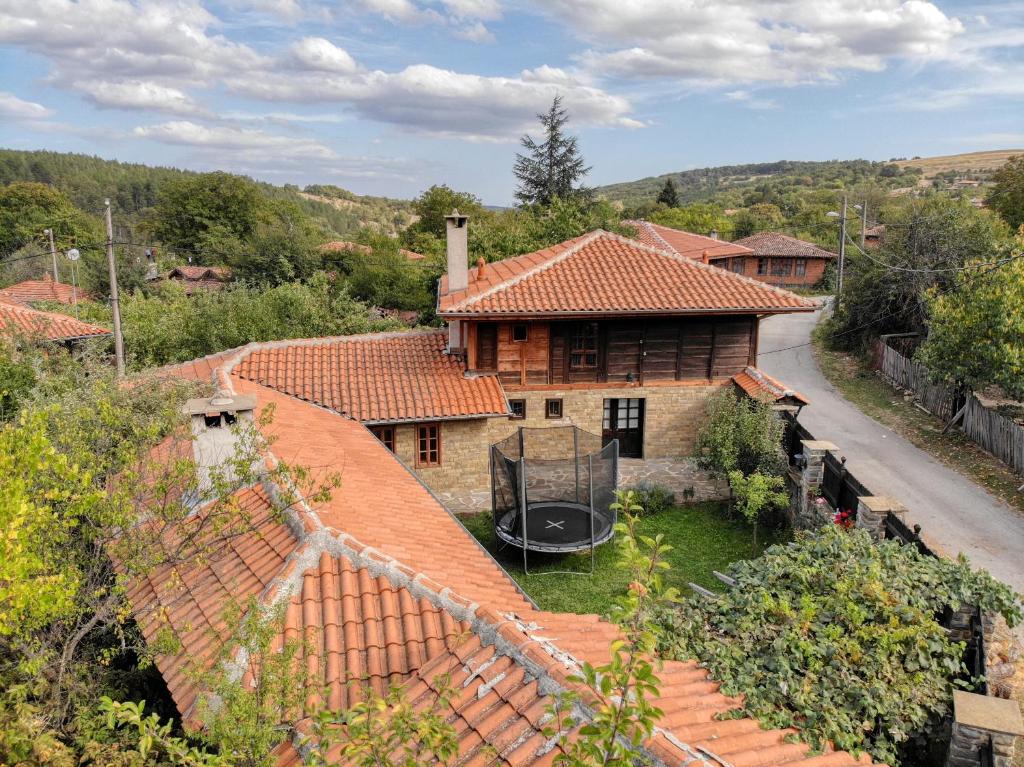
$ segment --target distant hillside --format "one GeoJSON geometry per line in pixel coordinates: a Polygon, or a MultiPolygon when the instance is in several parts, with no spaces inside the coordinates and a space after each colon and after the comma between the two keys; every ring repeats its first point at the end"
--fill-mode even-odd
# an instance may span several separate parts
{"type": "MultiPolygon", "coordinates": [[[[153,205],[161,186],[171,180],[193,172],[180,169],[114,161],[81,154],[0,149],[0,185],[16,181],[35,181],[50,184],[65,192],[82,211],[97,213],[102,210],[104,198],[109,197],[116,213],[134,223],[153,205]]],[[[346,235],[366,225],[392,235],[411,221],[410,202],[380,197],[361,196],[335,186],[312,186],[304,191],[293,185],[278,186],[261,182],[261,186],[269,196],[294,202],[305,212],[339,235],[346,235]]]]}
{"type": "Polygon", "coordinates": [[[952,155],[896,161],[900,166],[920,169],[926,178],[931,178],[939,174],[953,172],[964,174],[988,174],[999,168],[1012,156],[1024,154],[1024,149],[982,151],[952,155]]]}
{"type": "Polygon", "coordinates": [[[711,167],[664,174],[633,181],[598,187],[595,193],[604,198],[630,205],[653,201],[669,177],[673,179],[681,204],[714,200],[724,205],[744,206],[743,193],[770,186],[779,191],[790,189],[811,190],[824,190],[848,188],[857,184],[870,183],[886,188],[910,187],[923,171],[914,167],[902,168],[895,163],[860,160],[836,160],[822,162],[790,161],[711,167]]]}

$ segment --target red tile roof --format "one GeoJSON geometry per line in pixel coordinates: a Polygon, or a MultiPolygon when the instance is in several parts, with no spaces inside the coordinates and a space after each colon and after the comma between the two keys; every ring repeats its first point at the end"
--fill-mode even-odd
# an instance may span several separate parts
{"type": "Polygon", "coordinates": [[[835,259],[835,254],[814,244],[783,234],[775,232],[762,232],[737,240],[735,244],[742,245],[750,249],[754,255],[767,257],[776,256],[788,256],[806,258],[835,259]]]}
{"type": "Polygon", "coordinates": [[[537,252],[489,264],[478,270],[471,270],[468,288],[447,294],[447,277],[441,278],[439,314],[446,317],[683,314],[736,312],[774,313],[813,310],[815,305],[793,293],[614,234],[599,230],[537,252]]]}
{"type": "Polygon", "coordinates": [[[186,294],[190,295],[201,290],[213,291],[222,289],[230,282],[231,274],[229,268],[218,266],[181,265],[172,269],[166,274],[166,279],[182,284],[186,294]]]}
{"type": "Polygon", "coordinates": [[[0,336],[11,337],[23,335],[32,338],[38,338],[49,341],[65,341],[110,335],[110,331],[99,326],[84,322],[60,313],[39,311],[17,303],[13,303],[0,297],[0,336]]]}
{"type": "Polygon", "coordinates": [[[749,249],[737,243],[733,243],[664,226],[641,220],[632,220],[622,222],[638,228],[636,239],[650,246],[701,261],[704,252],[708,254],[709,259],[713,259],[734,256],[750,255],[749,249]]]}
{"type": "MultiPolygon", "coordinates": [[[[593,699],[570,678],[585,660],[596,665],[607,659],[618,629],[594,616],[539,612],[501,568],[391,453],[356,422],[229,374],[242,349],[211,373],[218,387],[256,395],[260,406],[274,404],[276,417],[267,429],[276,457],[320,471],[341,471],[341,489],[315,510],[299,503],[281,516],[269,514],[271,494],[262,490],[245,491],[257,528],[212,559],[172,573],[158,573],[131,588],[132,605],[149,640],[164,626],[181,639],[182,652],[157,659],[178,705],[187,714],[196,692],[185,671],[185,656],[208,668],[219,656],[226,635],[218,610],[227,592],[239,599],[253,593],[263,605],[285,604],[285,623],[277,644],[302,637],[309,695],[306,714],[326,685],[327,705],[343,707],[349,702],[346,681],[381,691],[387,683],[403,683],[408,700],[426,703],[442,676],[449,677],[454,694],[449,715],[460,744],[459,764],[550,765],[559,750],[541,733],[552,693],[575,688],[583,695],[583,716],[593,699]]],[[[660,670],[662,719],[646,747],[662,764],[712,763],[746,767],[781,765],[845,767],[868,762],[840,752],[810,757],[807,746],[788,742],[790,731],[761,729],[755,720],[722,717],[739,702],[720,693],[706,671],[693,662],[666,662],[660,670]]],[[[290,742],[276,750],[278,767],[300,764],[299,754],[290,742]]]]}
{"type": "Polygon", "coordinates": [[[7,287],[0,289],[0,298],[27,305],[36,302],[50,301],[68,305],[76,303],[76,293],[78,301],[91,300],[92,295],[80,288],[60,282],[55,282],[49,274],[45,274],[40,280],[26,280],[7,287]]]}
{"type": "MultiPolygon", "coordinates": [[[[325,243],[319,247],[323,251],[349,251],[366,255],[372,254],[374,250],[370,247],[362,244],[342,240],[325,243]]],[[[403,248],[399,248],[398,253],[402,255],[409,261],[419,261],[425,259],[425,255],[403,248]]]]}
{"type": "Polygon", "coordinates": [[[755,367],[748,366],[744,371],[732,377],[732,381],[750,397],[775,402],[789,401],[801,405],[806,405],[810,402],[800,393],[787,387],[783,383],[755,367]]]}
{"type": "Polygon", "coordinates": [[[237,376],[321,405],[366,423],[481,417],[508,414],[508,407],[497,376],[465,377],[461,361],[445,353],[448,335],[442,330],[387,333],[255,345],[238,363],[234,371],[237,376]]]}

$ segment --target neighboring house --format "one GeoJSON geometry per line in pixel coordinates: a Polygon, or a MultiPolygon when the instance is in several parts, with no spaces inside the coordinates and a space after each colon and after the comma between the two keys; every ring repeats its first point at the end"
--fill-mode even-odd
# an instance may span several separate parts
{"type": "Polygon", "coordinates": [[[77,301],[91,300],[93,296],[77,287],[56,281],[47,273],[37,280],[26,280],[7,287],[0,289],[0,299],[28,306],[37,302],[54,302],[66,305],[74,305],[77,301]]]}
{"type": "Polygon", "coordinates": [[[752,252],[741,259],[730,259],[729,264],[720,264],[732,271],[771,284],[789,287],[805,287],[818,284],[824,277],[826,265],[837,258],[835,254],[812,243],[776,232],[761,232],[738,240],[733,243],[747,248],[752,252]]]}
{"type": "Polygon", "coordinates": [[[744,246],[717,239],[717,233],[712,232],[712,236],[704,236],[640,220],[623,221],[637,229],[636,239],[647,245],[695,260],[713,263],[718,266],[729,268],[734,259],[741,259],[751,254],[750,250],[744,246]]]}
{"type": "MultiPolygon", "coordinates": [[[[326,243],[319,248],[323,251],[332,252],[347,251],[364,255],[368,255],[373,253],[373,249],[368,246],[352,242],[339,240],[326,243]]],[[[425,255],[399,247],[398,253],[405,257],[408,261],[420,261],[425,259],[425,255]]]]}
{"type": "MultiPolygon", "coordinates": [[[[541,612],[490,555],[393,454],[353,418],[377,418],[383,411],[418,419],[424,406],[435,412],[488,411],[503,406],[496,377],[468,378],[442,364],[432,336],[410,333],[409,351],[400,353],[398,336],[257,346],[265,353],[257,366],[251,346],[165,369],[164,374],[213,382],[217,397],[190,402],[194,454],[199,464],[229,442],[228,423],[251,421],[260,409],[273,405],[274,420],[260,426],[277,456],[295,465],[340,473],[340,488],[316,504],[300,497],[286,510],[277,505],[297,491],[265,481],[237,492],[238,506],[253,528],[191,564],[163,568],[129,585],[128,596],[142,633],[159,653],[154,659],[186,723],[201,726],[200,679],[220,661],[243,684],[252,683],[252,668],[224,620],[225,607],[250,605],[270,616],[280,607],[284,618],[272,648],[298,641],[297,680],[309,692],[285,743],[273,753],[276,767],[302,765],[301,744],[317,703],[340,713],[371,690],[381,696],[395,684],[414,705],[427,705],[444,683],[455,693],[442,711],[459,741],[457,763],[525,767],[550,764],[559,753],[557,742],[544,732],[549,708],[563,691],[576,690],[582,696],[572,713],[581,724],[593,718],[594,695],[574,680],[583,663],[605,664],[619,629],[596,616],[541,612]],[[305,379],[332,390],[330,375],[373,349],[369,380],[352,371],[340,390],[358,392],[356,411],[348,418],[322,407],[299,382],[305,379]],[[291,376],[297,397],[243,378],[248,366],[291,376]],[[295,364],[294,354],[323,351],[324,367],[316,372],[295,364]],[[394,375],[401,398],[390,404],[388,391],[372,389],[394,375]],[[399,370],[379,370],[390,358],[403,360],[399,370]]],[[[667,661],[658,668],[660,720],[644,746],[653,765],[711,764],[740,766],[849,767],[870,762],[842,752],[815,753],[794,740],[792,730],[763,729],[755,719],[735,716],[740,700],[723,695],[705,668],[692,661],[667,661]]],[[[202,508],[183,525],[201,525],[202,508]]],[[[185,536],[172,529],[167,536],[177,546],[185,536]]]]}
{"type": "Polygon", "coordinates": [[[176,282],[182,285],[186,294],[190,295],[198,291],[213,291],[221,289],[230,282],[231,276],[229,268],[220,266],[209,266],[181,265],[173,268],[165,275],[165,279],[176,282]]]}
{"type": "Polygon", "coordinates": [[[36,310],[21,304],[12,302],[4,297],[0,297],[0,336],[11,339],[22,338],[69,344],[87,339],[111,335],[110,331],[99,326],[84,322],[63,314],[36,310]]]}
{"type": "Polygon", "coordinates": [[[879,224],[866,229],[864,238],[866,247],[868,246],[876,248],[880,246],[884,237],[885,229],[885,224],[879,224]]]}

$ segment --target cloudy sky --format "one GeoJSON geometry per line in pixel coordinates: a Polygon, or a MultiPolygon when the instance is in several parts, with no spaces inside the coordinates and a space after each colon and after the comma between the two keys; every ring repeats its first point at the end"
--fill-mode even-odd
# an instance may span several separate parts
{"type": "Polygon", "coordinates": [[[563,96],[598,184],[695,167],[782,159],[885,158],[1024,146],[1024,1],[966,3],[914,0],[390,0],[0,0],[0,146],[85,152],[111,158],[200,169],[227,169],[279,183],[336,183],[358,192],[409,197],[433,183],[447,183],[498,205],[512,201],[515,142],[557,93],[563,96]]]}

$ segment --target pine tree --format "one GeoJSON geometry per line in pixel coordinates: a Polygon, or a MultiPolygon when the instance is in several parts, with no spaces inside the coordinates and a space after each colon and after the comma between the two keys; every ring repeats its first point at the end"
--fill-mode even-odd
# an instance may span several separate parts
{"type": "Polygon", "coordinates": [[[679,201],[677,191],[674,182],[670,176],[666,181],[657,198],[657,202],[672,208],[678,207],[679,201]]]}
{"type": "Polygon", "coordinates": [[[582,186],[575,186],[591,169],[585,164],[578,148],[577,138],[565,134],[563,129],[569,118],[567,111],[561,105],[561,96],[556,96],[548,112],[537,115],[543,129],[544,139],[539,144],[529,135],[522,136],[521,143],[529,154],[517,154],[514,173],[519,182],[515,197],[524,205],[549,205],[554,198],[589,197],[592,190],[582,186]]]}

